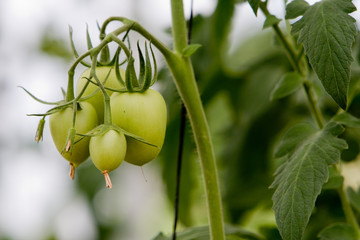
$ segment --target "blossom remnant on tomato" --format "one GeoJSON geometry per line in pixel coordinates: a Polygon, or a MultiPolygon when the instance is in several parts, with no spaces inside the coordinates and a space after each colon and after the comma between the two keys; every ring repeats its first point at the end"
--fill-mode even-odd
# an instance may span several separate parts
{"type": "Polygon", "coordinates": [[[123,161],[125,157],[127,147],[127,143],[124,134],[111,129],[103,134],[98,135],[91,137],[89,146],[91,159],[96,167],[104,174],[106,181],[106,187],[111,188],[112,186],[110,178],[108,175],[109,172],[114,170],[119,167],[119,166],[123,161]]]}
{"type": "MultiPolygon", "coordinates": [[[[51,115],[50,118],[49,124],[52,138],[56,147],[59,152],[65,159],[69,161],[72,167],[77,167],[89,157],[89,138],[84,138],[80,140],[80,136],[75,136],[75,142],[79,141],[73,145],[71,152],[63,151],[67,143],[69,131],[73,126],[73,107],[67,107],[51,115]]],[[[81,102],[76,114],[75,127],[76,133],[84,134],[97,126],[98,120],[96,112],[93,106],[86,102],[81,102]]],[[[73,172],[71,176],[73,179],[73,172]]]]}
{"type": "Polygon", "coordinates": [[[142,138],[150,144],[156,145],[156,147],[138,141],[132,138],[127,136],[127,150],[125,160],[126,161],[135,165],[141,166],[156,158],[160,151],[164,141],[166,129],[167,117],[167,110],[165,102],[161,94],[155,90],[151,89],[148,89],[143,92],[136,92],[114,93],[111,97],[111,112],[113,124],[114,124],[127,131],[142,138]]]}

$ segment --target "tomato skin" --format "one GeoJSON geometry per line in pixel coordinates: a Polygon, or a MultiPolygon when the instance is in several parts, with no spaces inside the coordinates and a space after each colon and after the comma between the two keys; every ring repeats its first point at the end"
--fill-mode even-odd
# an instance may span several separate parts
{"type": "Polygon", "coordinates": [[[151,146],[126,136],[127,142],[127,152],[124,160],[135,165],[141,166],[157,157],[163,144],[165,136],[167,119],[167,110],[165,102],[161,94],[153,89],[149,89],[141,93],[137,92],[114,93],[110,99],[112,119],[113,123],[123,129],[144,139],[148,142],[157,146],[158,147],[151,146]]]}
{"type": "Polygon", "coordinates": [[[96,167],[103,172],[106,171],[110,172],[118,167],[123,161],[125,157],[127,146],[126,139],[123,133],[120,133],[114,130],[110,130],[102,135],[96,135],[98,136],[91,137],[89,147],[91,159],[96,167]]]}
{"type": "MultiPolygon", "coordinates": [[[[108,74],[109,74],[104,86],[107,87],[117,89],[124,88],[124,86],[117,80],[116,76],[115,69],[111,67],[96,67],[96,75],[102,83],[106,78],[108,74]],[[110,70],[110,75],[109,72],[110,70]]],[[[104,119],[104,98],[102,93],[100,90],[94,95],[86,101],[92,104],[96,111],[98,116],[99,123],[103,123],[104,119]]],[[[81,75],[77,83],[76,88],[76,97],[80,94],[90,75],[90,68],[87,68],[81,75]]],[[[98,86],[91,83],[90,82],[82,96],[82,97],[86,97],[94,93],[98,87],[98,86]]],[[[125,74],[123,70],[119,68],[122,79],[125,79],[125,74]]],[[[108,90],[106,90],[110,97],[113,92],[108,90]]],[[[92,81],[97,82],[93,78],[92,81]]]]}
{"type": "MultiPolygon", "coordinates": [[[[73,145],[72,152],[65,152],[61,153],[63,150],[67,140],[69,129],[72,129],[73,110],[72,106],[55,113],[50,116],[49,125],[54,144],[59,152],[64,158],[70,162],[76,167],[83,162],[89,157],[89,138],[84,138],[80,141],[73,145]]],[[[78,109],[77,112],[75,124],[75,128],[77,133],[85,134],[97,126],[98,122],[96,111],[92,105],[86,102],[81,102],[80,104],[81,110],[78,109]]],[[[76,136],[74,141],[76,141],[81,137],[76,136]]]]}

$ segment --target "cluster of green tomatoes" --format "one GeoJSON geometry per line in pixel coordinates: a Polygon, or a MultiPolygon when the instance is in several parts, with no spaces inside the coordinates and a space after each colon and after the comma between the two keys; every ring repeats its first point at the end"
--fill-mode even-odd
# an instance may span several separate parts
{"type": "MultiPolygon", "coordinates": [[[[69,177],[74,178],[76,168],[90,157],[95,166],[104,174],[107,188],[112,188],[109,172],[116,170],[123,161],[139,166],[146,164],[156,158],[160,151],[164,141],[167,118],[167,110],[165,102],[161,94],[156,90],[149,88],[154,82],[152,77],[149,57],[146,53],[146,63],[141,54],[139,80],[136,77],[133,65],[133,58],[129,57],[126,71],[122,70],[118,62],[118,55],[114,65],[103,65],[93,61],[81,75],[76,83],[69,81],[68,92],[64,93],[64,100],[53,104],[57,105],[44,114],[30,114],[37,116],[42,116],[37,131],[35,141],[41,141],[46,117],[49,116],[49,123],[52,139],[57,149],[64,159],[69,161],[71,168],[69,177]]],[[[34,98],[38,99],[25,90],[34,98]]]]}

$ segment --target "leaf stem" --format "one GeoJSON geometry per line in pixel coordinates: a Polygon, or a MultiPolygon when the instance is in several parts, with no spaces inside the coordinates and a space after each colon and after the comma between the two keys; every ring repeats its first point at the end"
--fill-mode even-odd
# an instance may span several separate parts
{"type": "MultiPolygon", "coordinates": [[[[306,73],[301,66],[301,62],[299,56],[296,52],[292,46],[288,41],[277,23],[272,25],[272,27],[285,51],[287,55],[289,61],[293,67],[296,72],[305,77],[306,77],[306,73]]],[[[303,85],[312,113],[319,128],[322,129],[324,126],[324,120],[320,110],[316,99],[313,93],[311,85],[309,81],[304,81],[303,85]]],[[[265,2],[261,2],[259,6],[262,11],[266,17],[270,15],[265,2]]],[[[303,49],[301,49],[300,54],[303,54],[303,49]]]]}
{"type": "Polygon", "coordinates": [[[346,218],[347,223],[348,223],[353,227],[356,234],[356,238],[359,239],[360,237],[360,232],[359,225],[356,219],[352,209],[349,203],[349,200],[345,192],[343,187],[338,188],[338,192],[342,205],[343,210],[346,218]]]}
{"type": "Polygon", "coordinates": [[[319,128],[322,129],[324,126],[324,120],[320,110],[313,94],[313,91],[311,85],[309,81],[305,81],[303,84],[304,89],[306,93],[308,101],[312,110],[313,114],[319,128]]]}

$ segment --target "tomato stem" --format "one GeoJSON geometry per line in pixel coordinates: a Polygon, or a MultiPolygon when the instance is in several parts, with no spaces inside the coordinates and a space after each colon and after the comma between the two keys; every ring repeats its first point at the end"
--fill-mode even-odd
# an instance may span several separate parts
{"type": "Polygon", "coordinates": [[[112,183],[110,177],[108,173],[109,173],[108,170],[106,170],[101,173],[104,175],[106,184],[106,187],[110,189],[112,188],[112,183]]]}
{"type": "Polygon", "coordinates": [[[208,124],[206,118],[195,77],[192,64],[190,58],[182,56],[182,51],[187,45],[187,33],[182,0],[171,0],[173,36],[174,36],[174,48],[175,52],[164,56],[174,78],[176,86],[186,108],[192,128],[200,160],[202,173],[204,180],[208,214],[209,216],[209,222],[210,238],[214,240],[225,240],[224,224],[222,212],[222,207],[220,191],[217,172],[216,160],[208,124]]]}
{"type": "MultiPolygon", "coordinates": [[[[280,43],[284,49],[288,59],[295,71],[306,78],[306,72],[301,65],[301,61],[300,60],[303,53],[303,49],[300,50],[300,54],[297,54],[293,47],[289,42],[277,23],[272,25],[272,27],[280,43]]],[[[313,94],[313,91],[311,87],[310,82],[307,81],[303,83],[303,89],[304,89],[314,118],[319,128],[322,129],[324,126],[324,120],[320,110],[316,99],[313,94]]],[[[266,2],[261,2],[259,6],[265,16],[271,15],[267,7],[266,2]]]]}
{"type": "Polygon", "coordinates": [[[110,125],[112,123],[111,112],[110,102],[110,98],[106,91],[104,86],[100,80],[98,78],[96,74],[96,65],[97,61],[96,57],[99,52],[95,52],[95,53],[92,59],[92,66],[90,72],[90,77],[94,78],[103,94],[104,98],[104,124],[110,125]]]}

